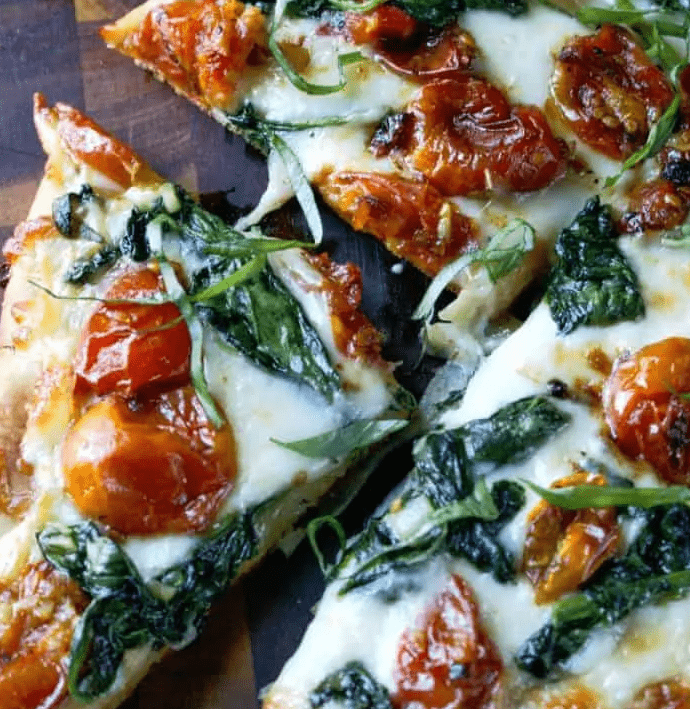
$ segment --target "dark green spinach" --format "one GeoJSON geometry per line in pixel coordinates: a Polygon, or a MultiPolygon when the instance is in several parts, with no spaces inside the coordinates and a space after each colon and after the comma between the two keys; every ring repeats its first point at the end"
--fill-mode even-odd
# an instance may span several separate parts
{"type": "Polygon", "coordinates": [[[560,333],[567,334],[581,325],[608,325],[627,320],[634,320],[644,316],[645,309],[637,276],[616,243],[616,233],[609,205],[600,204],[599,197],[594,197],[588,201],[569,227],[562,230],[556,243],[557,263],[552,272],[545,297],[560,333]]]}
{"type": "Polygon", "coordinates": [[[517,652],[516,661],[520,668],[541,679],[558,672],[569,658],[583,647],[595,629],[613,626],[638,608],[686,596],[690,591],[690,509],[686,505],[674,504],[637,512],[645,517],[645,525],[624,556],[603,566],[588,583],[584,590],[562,600],[554,607],[551,620],[528,639],[517,652]]]}
{"type": "Polygon", "coordinates": [[[119,247],[109,245],[101,248],[89,257],[75,260],[68,269],[64,278],[65,282],[76,285],[84,285],[100,278],[121,257],[122,253],[119,247]]]}
{"type": "Polygon", "coordinates": [[[199,630],[213,600],[223,593],[242,565],[256,553],[256,537],[251,512],[232,516],[197,545],[189,561],[169,569],[150,585],[145,584],[134,566],[119,546],[90,522],[71,526],[49,525],[38,534],[38,543],[46,559],[73,579],[93,599],[77,624],[72,642],[68,680],[70,692],[77,698],[90,700],[106,692],[112,686],[125,651],[151,642],[155,646],[180,646],[191,641],[199,630]]]}
{"type": "Polygon", "coordinates": [[[387,689],[376,681],[360,662],[350,662],[342,668],[326,677],[310,694],[309,699],[312,709],[334,705],[343,709],[393,709],[387,689]]]}
{"type": "Polygon", "coordinates": [[[101,242],[103,238],[84,223],[86,205],[97,199],[90,185],[83,185],[78,193],[67,193],[54,199],[52,205],[52,219],[59,232],[67,238],[82,238],[101,242]]]}

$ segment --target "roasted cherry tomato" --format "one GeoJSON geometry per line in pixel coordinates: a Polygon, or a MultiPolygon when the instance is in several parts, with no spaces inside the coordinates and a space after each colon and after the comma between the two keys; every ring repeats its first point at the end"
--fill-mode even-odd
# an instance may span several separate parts
{"type": "Polygon", "coordinates": [[[621,224],[622,230],[631,233],[639,233],[651,230],[668,230],[681,224],[685,221],[689,211],[687,199],[670,181],[661,179],[644,184],[634,190],[629,205],[629,212],[624,215],[621,224]]]}
{"type": "Polygon", "coordinates": [[[471,590],[459,576],[453,576],[449,583],[435,599],[417,625],[403,634],[398,651],[396,671],[397,688],[393,698],[394,707],[402,709],[488,709],[498,703],[503,665],[498,650],[483,628],[479,618],[479,612],[471,590]]]}
{"type": "Polygon", "coordinates": [[[449,72],[468,70],[477,52],[476,45],[471,35],[455,25],[439,29],[425,25],[393,5],[385,4],[368,13],[346,12],[343,25],[323,27],[322,31],[342,33],[354,44],[372,44],[374,53],[393,70],[408,76],[426,79],[449,72]]]}
{"type": "Polygon", "coordinates": [[[485,79],[456,72],[452,78],[437,79],[425,84],[405,111],[412,116],[413,126],[407,143],[393,146],[392,154],[402,160],[410,169],[422,173],[444,195],[464,195],[495,190],[514,192],[534,191],[547,186],[565,174],[567,163],[566,145],[554,136],[542,112],[536,107],[511,105],[503,93],[485,79]]]}
{"type": "MultiPolygon", "coordinates": [[[[186,383],[189,379],[189,362],[191,342],[186,324],[180,320],[180,310],[172,303],[149,305],[133,303],[115,304],[102,303],[96,309],[86,325],[78,351],[75,365],[76,379],[76,391],[80,393],[92,391],[101,395],[113,392],[133,394],[145,389],[170,388],[186,383]]],[[[164,290],[160,276],[149,267],[124,273],[105,295],[107,299],[138,300],[159,294],[164,290]]]]}
{"type": "Polygon", "coordinates": [[[656,122],[673,99],[674,91],[661,69],[653,64],[645,52],[628,31],[618,26],[604,25],[596,34],[589,36],[576,36],[565,45],[557,57],[552,86],[554,99],[564,118],[578,137],[596,150],[614,159],[624,159],[644,144],[652,124],[656,122]]]}
{"type": "Polygon", "coordinates": [[[381,240],[392,253],[408,260],[428,275],[434,275],[447,263],[477,243],[478,229],[472,220],[462,214],[442,197],[435,188],[424,182],[415,181],[395,175],[343,171],[327,174],[317,183],[321,193],[330,206],[355,229],[369,233],[381,240]]]}
{"type": "Polygon", "coordinates": [[[634,459],[645,459],[665,481],[690,485],[690,401],[686,395],[690,390],[690,339],[675,337],[650,344],[631,354],[618,359],[604,388],[603,395],[604,412],[613,439],[624,454],[634,459]]]}
{"type": "Polygon", "coordinates": [[[78,615],[84,610],[88,601],[76,584],[68,578],[54,570],[48,562],[43,561],[25,566],[18,578],[5,585],[0,584],[0,607],[3,611],[0,627],[0,706],[4,709],[51,709],[58,706],[67,693],[66,680],[66,669],[73,629],[78,615]]]}
{"type": "Polygon", "coordinates": [[[646,685],[636,693],[632,703],[629,709],[690,709],[690,686],[685,680],[678,678],[668,678],[668,679],[646,685]]]}
{"type": "MultiPolygon", "coordinates": [[[[615,508],[591,508],[574,511],[565,510],[542,500],[532,510],[529,515],[522,564],[524,572],[535,587],[535,601],[540,604],[553,602],[565,593],[573,591],[594,574],[604,561],[612,557],[620,548],[621,535],[615,508]]],[[[605,479],[601,476],[579,472],[555,482],[552,487],[557,488],[585,484],[606,485],[605,479]]]]}
{"type": "Polygon", "coordinates": [[[324,279],[321,288],[327,300],[331,314],[331,324],[336,345],[341,352],[351,359],[363,361],[384,368],[389,366],[381,356],[382,336],[370,321],[359,308],[362,297],[362,282],[360,269],[352,263],[341,264],[330,259],[326,253],[320,254],[308,254],[307,257],[324,279]]]}
{"type": "Polygon", "coordinates": [[[105,40],[127,54],[155,68],[170,84],[206,107],[228,108],[237,86],[248,66],[259,63],[263,59],[267,38],[265,17],[256,6],[245,5],[237,0],[229,0],[219,3],[214,0],[175,0],[153,6],[139,24],[139,28],[123,41],[122,32],[115,27],[105,27],[100,31],[105,40]]]}
{"type": "Polygon", "coordinates": [[[149,400],[127,400],[115,395],[104,398],[87,410],[67,435],[63,448],[63,462],[67,487],[75,502],[84,514],[105,524],[116,531],[127,534],[149,534],[169,532],[199,532],[208,527],[231,488],[236,472],[236,459],[234,439],[229,424],[218,430],[209,422],[193,389],[188,387],[167,392],[149,400]]]}

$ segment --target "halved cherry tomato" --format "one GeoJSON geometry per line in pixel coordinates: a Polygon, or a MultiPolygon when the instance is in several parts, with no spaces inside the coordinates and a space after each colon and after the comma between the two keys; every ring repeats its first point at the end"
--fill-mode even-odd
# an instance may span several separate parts
{"type": "Polygon", "coordinates": [[[576,135],[596,150],[615,159],[624,159],[644,144],[652,124],[656,122],[673,99],[674,91],[664,74],[649,58],[643,49],[626,29],[612,25],[603,25],[596,34],[589,36],[577,36],[568,41],[558,55],[552,84],[555,103],[576,135]]]}
{"type": "Polygon", "coordinates": [[[396,670],[397,689],[393,697],[394,707],[402,709],[488,709],[498,704],[503,666],[498,650],[483,628],[479,618],[479,612],[471,590],[464,580],[455,575],[436,598],[415,627],[404,631],[399,647],[396,670]]]}
{"type": "MultiPolygon", "coordinates": [[[[522,564],[524,572],[535,587],[535,602],[539,604],[553,602],[564,594],[575,590],[595,572],[603,563],[617,552],[620,546],[621,536],[615,507],[591,508],[574,511],[566,510],[542,500],[532,510],[529,515],[522,564]]],[[[578,472],[553,483],[554,488],[584,484],[606,485],[605,479],[601,476],[578,472]]]]}
{"type": "Polygon", "coordinates": [[[266,19],[257,6],[243,4],[238,0],[229,0],[219,3],[214,0],[175,0],[152,7],[140,23],[137,30],[122,40],[122,31],[108,25],[100,31],[104,39],[131,56],[153,67],[174,87],[206,107],[227,108],[247,67],[262,61],[267,39],[266,19]]]}
{"type": "Polygon", "coordinates": [[[563,141],[555,138],[543,114],[538,108],[529,106],[512,106],[502,92],[485,79],[456,72],[452,78],[437,79],[425,84],[406,110],[413,118],[414,127],[407,145],[395,146],[393,151],[410,169],[422,173],[444,195],[464,195],[494,190],[514,192],[534,191],[547,186],[565,174],[567,163],[567,149],[563,141]]]}
{"type": "Polygon", "coordinates": [[[115,395],[104,398],[87,410],[67,435],[63,448],[63,462],[67,488],[81,512],[123,534],[151,534],[169,532],[201,532],[212,523],[220,506],[232,487],[237,468],[234,439],[229,424],[218,430],[209,422],[193,389],[189,387],[161,394],[150,400],[125,400],[115,395]]]}
{"type": "Polygon", "coordinates": [[[639,233],[651,230],[668,230],[683,223],[688,215],[689,209],[687,198],[668,180],[658,179],[642,185],[634,190],[628,207],[629,211],[623,217],[621,221],[622,230],[631,233],[639,233]]]}
{"type": "Polygon", "coordinates": [[[66,667],[73,630],[78,614],[83,611],[88,602],[78,586],[67,577],[59,573],[46,561],[26,565],[19,577],[4,586],[0,585],[0,607],[3,611],[0,623],[0,706],[4,709],[54,709],[66,695],[66,667]]]}
{"type": "Polygon", "coordinates": [[[342,171],[325,175],[317,183],[320,192],[329,205],[355,229],[372,234],[384,243],[389,251],[408,260],[426,274],[434,275],[447,263],[477,243],[478,230],[473,220],[461,214],[457,208],[445,200],[434,187],[425,182],[415,181],[396,175],[342,171]]]}
{"type": "Polygon", "coordinates": [[[632,703],[629,709],[690,709],[690,685],[684,680],[680,678],[669,678],[664,680],[646,685],[636,693],[632,703]]]}
{"type": "MultiPolygon", "coordinates": [[[[75,363],[76,381],[75,390],[79,393],[93,391],[100,395],[115,392],[134,394],[145,389],[168,388],[185,384],[189,379],[189,362],[191,342],[188,330],[176,305],[169,303],[150,305],[133,303],[115,304],[102,303],[98,306],[90,318],[83,332],[75,363]]],[[[149,298],[162,292],[163,286],[160,276],[150,268],[145,267],[124,273],[105,295],[107,299],[135,300],[149,298]]]]}
{"type": "Polygon", "coordinates": [[[690,400],[685,396],[690,390],[690,338],[673,337],[653,343],[617,360],[603,390],[603,404],[605,416],[613,439],[624,454],[634,459],[645,459],[665,481],[690,485],[690,400]]]}
{"type": "Polygon", "coordinates": [[[427,26],[393,5],[386,4],[366,13],[347,12],[342,25],[321,27],[322,32],[342,33],[354,44],[372,44],[374,53],[393,70],[408,76],[426,79],[449,72],[468,70],[477,52],[476,45],[471,35],[455,25],[439,29],[427,26]]]}

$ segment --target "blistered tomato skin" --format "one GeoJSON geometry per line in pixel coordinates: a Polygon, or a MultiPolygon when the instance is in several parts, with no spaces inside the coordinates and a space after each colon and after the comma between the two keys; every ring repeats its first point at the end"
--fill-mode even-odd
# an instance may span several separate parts
{"type": "MultiPolygon", "coordinates": [[[[583,583],[608,559],[616,554],[621,545],[621,533],[615,507],[591,508],[574,511],[565,510],[543,500],[529,513],[522,564],[524,572],[535,588],[535,602],[539,604],[548,603],[558,600],[563,594],[574,591],[583,583]]],[[[604,477],[578,472],[556,482],[554,488],[585,484],[606,485],[604,477]]]]}
{"type": "MultiPolygon", "coordinates": [[[[185,384],[189,379],[189,364],[191,342],[187,326],[180,318],[180,312],[176,305],[169,303],[151,305],[132,303],[115,304],[101,303],[91,316],[82,335],[75,363],[76,382],[75,389],[77,393],[95,392],[100,395],[116,392],[131,395],[144,390],[168,388],[185,384]]],[[[151,298],[164,291],[160,275],[148,267],[126,272],[107,292],[104,298],[130,300],[151,298]]]]}
{"type": "Polygon", "coordinates": [[[250,66],[261,63],[264,57],[267,38],[265,17],[257,7],[243,4],[237,0],[228,0],[220,4],[213,0],[174,0],[173,2],[158,4],[149,11],[136,31],[126,38],[123,45],[118,33],[111,27],[104,27],[100,32],[107,42],[115,44],[122,51],[154,68],[174,87],[205,108],[213,107],[226,108],[230,105],[240,81],[250,66]]]}
{"type": "Polygon", "coordinates": [[[596,34],[589,36],[576,36],[565,45],[557,57],[552,84],[552,93],[556,104],[565,120],[580,139],[599,152],[618,160],[625,159],[644,144],[652,124],[656,122],[673,99],[673,89],[661,70],[652,63],[642,48],[627,30],[613,25],[603,25],[596,34]]]}
{"type": "Polygon", "coordinates": [[[382,241],[391,252],[409,261],[428,275],[435,275],[444,265],[475,245],[478,238],[478,230],[473,220],[463,215],[452,205],[446,202],[438,190],[426,183],[408,179],[395,175],[341,171],[326,175],[317,182],[318,189],[330,206],[356,230],[369,232],[382,241]]]}
{"type": "Polygon", "coordinates": [[[690,401],[686,395],[690,390],[690,339],[675,337],[653,343],[617,360],[603,391],[604,414],[613,440],[621,451],[630,458],[646,460],[661,478],[671,483],[690,484],[690,401]]]}
{"type": "Polygon", "coordinates": [[[397,689],[392,699],[396,709],[488,709],[500,705],[500,684],[503,665],[498,650],[483,628],[479,618],[479,612],[470,587],[458,576],[454,576],[436,598],[415,627],[405,631],[399,645],[396,669],[397,689]]]}
{"type": "Polygon", "coordinates": [[[669,230],[683,223],[688,215],[690,194],[685,195],[675,187],[673,183],[667,180],[659,179],[642,185],[634,190],[629,205],[629,211],[621,221],[622,231],[630,233],[641,233],[651,230],[669,230]]]}
{"type": "Polygon", "coordinates": [[[406,110],[413,117],[414,127],[407,145],[395,147],[391,155],[399,158],[409,169],[421,173],[443,194],[449,196],[483,193],[488,191],[527,192],[544,188],[565,175],[567,164],[567,150],[565,144],[554,136],[543,114],[538,108],[529,106],[512,106],[501,91],[485,79],[456,72],[452,77],[433,80],[425,84],[406,110]]]}
{"type": "Polygon", "coordinates": [[[86,607],[88,601],[75,583],[55,570],[45,561],[27,565],[18,577],[6,585],[0,585],[0,605],[3,609],[3,616],[0,622],[0,708],[9,709],[55,709],[67,694],[66,678],[67,664],[73,630],[77,617],[86,607]]]}
{"type": "Polygon", "coordinates": [[[126,400],[116,395],[104,398],[87,410],[67,435],[63,448],[63,462],[67,489],[82,513],[123,534],[143,534],[202,532],[213,522],[222,503],[232,488],[237,469],[234,439],[229,424],[218,430],[209,422],[193,389],[187,387],[161,394],[150,400],[126,400]]]}

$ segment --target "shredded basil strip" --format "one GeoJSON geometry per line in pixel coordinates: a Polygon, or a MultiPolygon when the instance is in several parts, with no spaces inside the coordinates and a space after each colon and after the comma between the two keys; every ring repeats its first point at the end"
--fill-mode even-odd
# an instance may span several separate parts
{"type": "Polygon", "coordinates": [[[208,418],[216,428],[222,427],[226,421],[211,395],[207,385],[204,368],[203,345],[203,327],[188,296],[179,282],[171,265],[163,258],[159,256],[159,264],[166,289],[172,300],[180,310],[188,328],[191,340],[190,369],[190,377],[194,388],[208,418]]]}
{"type": "Polygon", "coordinates": [[[679,485],[657,488],[623,487],[592,485],[585,484],[555,489],[543,488],[527,480],[520,481],[538,494],[549,503],[564,509],[573,510],[614,506],[630,506],[644,508],[680,503],[690,503],[690,488],[679,485]]]}
{"type": "Polygon", "coordinates": [[[310,438],[289,442],[281,441],[271,438],[272,442],[284,448],[310,458],[331,458],[336,459],[359,449],[373,445],[389,435],[406,427],[410,422],[405,419],[395,418],[393,419],[362,419],[353,421],[340,428],[310,438]]]}
{"type": "Polygon", "coordinates": [[[335,532],[339,545],[338,557],[344,551],[347,545],[347,539],[345,531],[343,527],[337,519],[331,515],[324,515],[310,521],[307,526],[306,531],[310,544],[319,564],[321,571],[325,578],[329,578],[334,565],[327,562],[318,542],[317,535],[322,528],[326,526],[335,532]]]}
{"type": "Polygon", "coordinates": [[[617,174],[606,179],[605,183],[607,187],[614,185],[626,171],[642,161],[657,154],[663,147],[674,130],[681,103],[680,93],[676,92],[672,102],[664,112],[658,122],[652,126],[645,145],[628,157],[617,174]]]}
{"type": "Polygon", "coordinates": [[[362,61],[365,57],[357,51],[340,54],[337,59],[339,74],[340,78],[337,84],[328,85],[316,84],[307,81],[293,68],[281,49],[275,37],[275,25],[269,36],[268,45],[270,51],[289,80],[296,88],[305,93],[312,95],[327,95],[341,91],[345,87],[347,80],[344,75],[344,68],[348,65],[362,61]]]}
{"type": "Polygon", "coordinates": [[[429,321],[433,315],[435,304],[443,291],[459,274],[471,265],[477,263],[485,267],[490,279],[494,283],[516,269],[522,262],[526,254],[535,247],[535,230],[529,223],[521,219],[514,219],[506,227],[495,234],[484,248],[465,254],[443,267],[433,280],[413,314],[413,319],[429,321]],[[517,242],[511,243],[518,232],[520,236],[517,242]]]}

